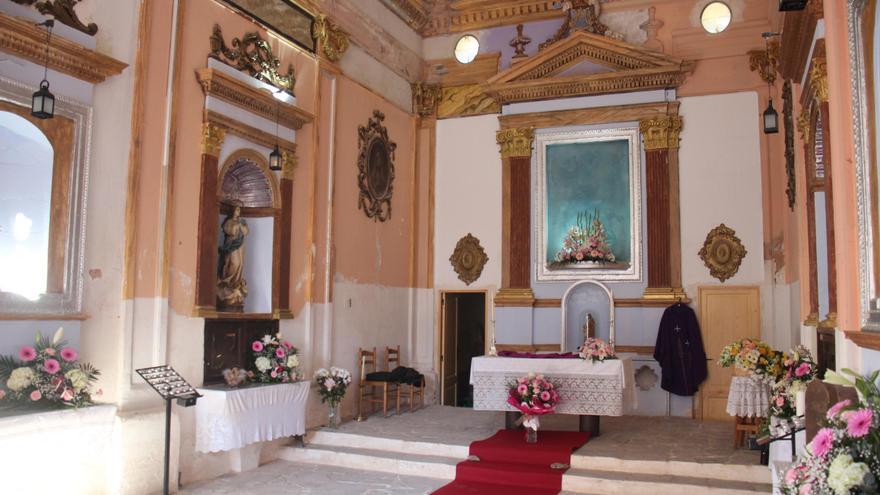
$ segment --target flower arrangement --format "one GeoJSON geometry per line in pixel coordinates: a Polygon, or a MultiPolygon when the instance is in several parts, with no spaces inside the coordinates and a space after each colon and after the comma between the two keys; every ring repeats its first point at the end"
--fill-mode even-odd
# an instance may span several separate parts
{"type": "Polygon", "coordinates": [[[770,400],[770,414],[774,417],[784,419],[788,419],[795,416],[795,408],[792,402],[793,399],[786,389],[782,388],[776,388],[770,400]]]}
{"type": "Polygon", "coordinates": [[[610,359],[617,359],[611,346],[602,339],[589,337],[579,349],[579,356],[583,359],[590,359],[592,362],[603,361],[610,359]]]}
{"type": "Polygon", "coordinates": [[[570,228],[563,241],[563,247],[556,253],[556,263],[599,262],[612,262],[616,261],[603,224],[600,219],[598,209],[593,217],[584,212],[578,214],[576,224],[570,228]]]}
{"type": "Polygon", "coordinates": [[[319,369],[314,376],[322,402],[328,402],[332,408],[341,401],[345,394],[348,386],[351,382],[351,374],[347,370],[336,367],[331,367],[329,371],[323,368],[319,369]]]}
{"type": "Polygon", "coordinates": [[[523,413],[523,425],[533,433],[537,431],[540,425],[538,418],[540,415],[552,413],[559,402],[559,396],[555,385],[541,375],[530,373],[528,375],[520,378],[509,385],[508,403],[523,413]]]}
{"type": "Polygon", "coordinates": [[[783,375],[776,386],[786,388],[790,395],[794,396],[800,391],[805,391],[808,384],[816,377],[818,369],[809,350],[800,345],[782,358],[782,369],[783,375]]]}
{"type": "Polygon", "coordinates": [[[880,371],[876,371],[869,376],[863,377],[845,368],[842,372],[854,378],[851,380],[830,370],[826,372],[825,382],[855,387],[859,396],[859,404],[854,404],[848,400],[838,402],[826,412],[826,426],[819,430],[797,462],[785,473],[781,487],[782,492],[788,495],[834,494],[847,495],[853,493],[878,494],[877,473],[880,473],[880,392],[876,384],[880,371]]]}
{"type": "Polygon", "coordinates": [[[37,332],[34,346],[24,345],[19,350],[18,359],[12,356],[0,356],[0,385],[5,385],[5,390],[0,387],[0,398],[11,402],[48,404],[68,406],[76,408],[92,405],[92,395],[91,386],[101,373],[90,364],[78,362],[78,353],[63,340],[63,329],[59,328],[50,340],[37,332]]]}
{"type": "Polygon", "coordinates": [[[299,365],[298,350],[286,340],[282,340],[281,333],[274,335],[266,335],[260,340],[253,341],[251,346],[253,361],[253,366],[249,374],[253,380],[263,383],[285,383],[296,381],[298,377],[297,369],[299,365]]]}
{"type": "Polygon", "coordinates": [[[732,343],[723,348],[718,364],[724,367],[733,367],[748,372],[758,379],[770,384],[775,384],[782,375],[783,367],[782,363],[789,358],[787,354],[774,350],[764,342],[750,339],[746,339],[732,343]]]}

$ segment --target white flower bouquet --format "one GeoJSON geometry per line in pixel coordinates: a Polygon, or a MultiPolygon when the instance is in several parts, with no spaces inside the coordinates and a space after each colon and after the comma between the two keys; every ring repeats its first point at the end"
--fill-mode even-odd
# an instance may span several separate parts
{"type": "Polygon", "coordinates": [[[329,371],[323,368],[319,369],[315,374],[315,380],[318,387],[318,391],[321,396],[323,402],[328,402],[332,407],[338,404],[344,396],[348,386],[351,382],[351,375],[347,370],[336,367],[331,367],[329,371]]]}

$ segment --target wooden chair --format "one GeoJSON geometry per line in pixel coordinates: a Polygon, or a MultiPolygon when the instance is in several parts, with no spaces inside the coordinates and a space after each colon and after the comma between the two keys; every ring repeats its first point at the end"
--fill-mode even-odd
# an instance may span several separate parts
{"type": "MultiPolygon", "coordinates": [[[[357,420],[362,421],[366,419],[363,409],[363,401],[372,404],[382,404],[382,408],[383,416],[387,417],[388,413],[388,400],[391,393],[396,391],[398,385],[390,381],[390,370],[387,369],[388,363],[388,356],[386,351],[386,370],[382,372],[376,371],[377,363],[375,346],[372,351],[366,350],[359,348],[358,355],[358,361],[360,364],[358,408],[358,413],[357,420]],[[376,389],[381,389],[381,397],[376,396],[376,389]],[[368,372],[368,367],[372,367],[372,372],[368,372]]],[[[373,407],[371,412],[376,411],[373,407]]],[[[399,411],[399,401],[397,407],[399,411]]]]}
{"type": "MultiPolygon", "coordinates": [[[[413,385],[405,383],[398,383],[396,393],[397,414],[400,415],[402,392],[406,394],[403,398],[408,398],[409,412],[415,411],[415,404],[414,400],[415,396],[419,397],[420,408],[424,408],[424,399],[425,381],[423,376],[420,385],[413,385]]],[[[386,347],[386,364],[389,370],[393,370],[389,363],[394,362],[396,363],[395,367],[400,366],[400,347],[399,345],[394,348],[390,347],[386,347]]]]}
{"type": "Polygon", "coordinates": [[[763,418],[759,417],[745,417],[735,416],[734,443],[734,449],[738,448],[744,445],[749,435],[757,434],[759,425],[763,418]]]}

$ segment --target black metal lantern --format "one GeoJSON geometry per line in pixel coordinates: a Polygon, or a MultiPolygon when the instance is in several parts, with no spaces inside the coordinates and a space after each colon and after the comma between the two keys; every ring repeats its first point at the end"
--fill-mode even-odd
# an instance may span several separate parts
{"type": "Polygon", "coordinates": [[[276,143],[274,150],[270,153],[269,158],[269,168],[274,171],[278,171],[282,170],[282,155],[277,144],[276,143]]]}
{"type": "Polygon", "coordinates": [[[44,77],[40,84],[39,90],[32,95],[32,108],[31,115],[36,118],[43,119],[54,118],[55,99],[54,95],[49,91],[49,83],[47,79],[48,72],[49,52],[52,30],[54,23],[54,19],[47,19],[47,20],[37,26],[45,26],[47,30],[47,40],[45,54],[44,77]]]}
{"type": "Polygon", "coordinates": [[[43,119],[53,118],[54,114],[55,98],[53,94],[49,90],[49,82],[45,79],[40,82],[40,89],[33,94],[32,99],[32,106],[31,115],[36,118],[43,119]]]}
{"type": "Polygon", "coordinates": [[[797,11],[804,10],[809,0],[779,0],[779,6],[778,10],[781,12],[792,11],[797,11]]]}
{"type": "Polygon", "coordinates": [[[778,133],[779,128],[778,121],[778,114],[774,108],[772,102],[771,98],[768,103],[768,107],[763,114],[763,126],[765,134],[773,134],[778,133]]]}

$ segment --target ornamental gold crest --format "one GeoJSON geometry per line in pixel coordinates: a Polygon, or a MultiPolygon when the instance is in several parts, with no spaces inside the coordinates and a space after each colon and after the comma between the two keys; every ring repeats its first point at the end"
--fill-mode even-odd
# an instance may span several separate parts
{"type": "Polygon", "coordinates": [[[732,277],[738,272],[741,263],[747,252],[733,229],[722,224],[710,231],[699,254],[705,265],[710,271],[711,276],[723,282],[732,277]]]}
{"type": "Polygon", "coordinates": [[[479,239],[469,233],[458,241],[454,251],[449,260],[458,276],[459,279],[469,285],[479,278],[485,265],[489,259],[480,243],[479,239]]]}

